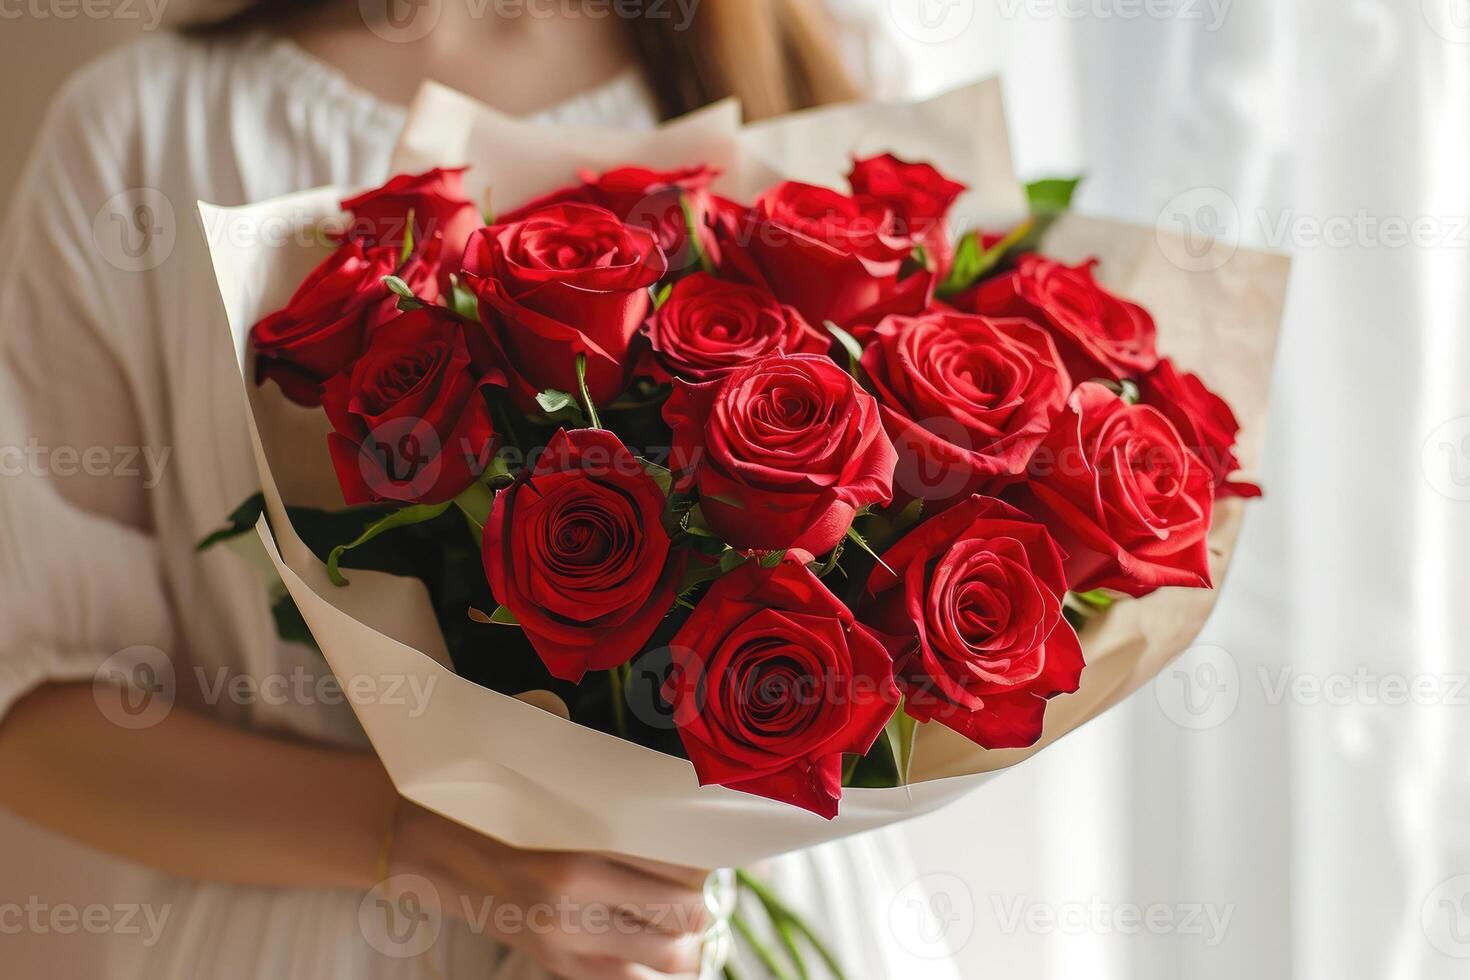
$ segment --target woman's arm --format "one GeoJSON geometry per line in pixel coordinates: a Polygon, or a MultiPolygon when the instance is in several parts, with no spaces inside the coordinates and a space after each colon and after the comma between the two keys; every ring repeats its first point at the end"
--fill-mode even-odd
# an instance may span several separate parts
{"type": "Polygon", "coordinates": [[[371,888],[380,846],[393,818],[396,794],[378,760],[370,755],[286,741],[253,733],[177,709],[157,725],[132,731],[112,724],[98,709],[89,685],[50,683],[21,700],[0,724],[0,806],[96,849],[169,873],[248,885],[371,888]]]}
{"type": "Polygon", "coordinates": [[[118,727],[103,717],[87,684],[47,684],[21,700],[0,723],[0,806],[83,844],[167,873],[245,885],[366,890],[376,887],[381,869],[428,878],[445,913],[483,925],[486,934],[530,954],[555,975],[583,980],[647,978],[633,963],[674,975],[698,970],[699,936],[706,924],[700,872],[588,854],[525,851],[488,838],[400,800],[379,761],[371,755],[275,739],[176,709],[157,725],[135,730],[118,727]],[[521,917],[484,916],[486,899],[521,910],[521,917]],[[589,920],[627,924],[601,929],[583,927],[589,920]],[[549,928],[524,928],[522,922],[545,922],[549,928]]]}

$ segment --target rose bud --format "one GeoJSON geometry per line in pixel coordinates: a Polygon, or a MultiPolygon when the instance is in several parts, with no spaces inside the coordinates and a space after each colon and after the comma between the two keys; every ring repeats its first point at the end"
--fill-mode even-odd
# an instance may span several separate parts
{"type": "Polygon", "coordinates": [[[826,355],[776,354],[737,369],[722,379],[698,384],[678,382],[663,415],[673,431],[675,460],[684,465],[680,486],[698,488],[703,516],[714,532],[738,550],[802,550],[815,555],[830,551],[846,534],[858,509],[891,501],[896,453],[882,426],[876,402],[826,355]]]}
{"type": "Polygon", "coordinates": [[[610,431],[581,429],[558,432],[531,468],[497,496],[483,539],[483,556],[489,584],[498,602],[510,609],[551,674],[562,680],[578,683],[587,671],[609,670],[627,663],[639,652],[674,603],[685,565],[685,552],[675,551],[662,524],[666,495],[633,454],[610,431]]]}
{"type": "Polygon", "coordinates": [[[518,223],[494,225],[474,234],[465,253],[466,284],[479,298],[482,317],[511,370],[510,391],[523,412],[537,412],[536,395],[545,389],[578,392],[577,355],[586,356],[586,383],[593,401],[601,405],[615,400],[625,387],[630,370],[629,349],[652,304],[648,289],[664,276],[668,266],[656,238],[647,230],[628,225],[604,208],[580,204],[562,204],[538,212],[518,223]]]}
{"type": "Polygon", "coordinates": [[[464,196],[463,177],[466,168],[437,168],[422,174],[396,176],[384,185],[343,201],[341,207],[354,216],[349,236],[377,245],[402,247],[408,228],[408,215],[413,214],[413,235],[415,243],[424,243],[436,238],[442,240],[443,278],[456,269],[470,235],[484,224],[479,209],[464,196]]]}
{"type": "MultiPolygon", "coordinates": [[[[656,235],[672,269],[683,270],[694,264],[697,255],[689,247],[689,220],[684,207],[690,208],[696,228],[706,228],[711,213],[722,205],[709,189],[720,174],[719,170],[703,165],[667,171],[659,171],[633,166],[614,169],[600,175],[587,170],[580,174],[580,183],[556,191],[498,218],[498,223],[517,223],[550,206],[565,203],[586,203],[606,208],[628,223],[651,231],[656,235]]],[[[709,241],[700,241],[701,248],[709,249],[709,241]]]]}
{"type": "Polygon", "coordinates": [[[1077,634],[1062,615],[1062,601],[1067,589],[1060,551],[1043,526],[1021,512],[993,498],[977,496],[923,522],[885,553],[869,578],[869,590],[875,599],[863,618],[881,632],[899,640],[896,668],[907,714],[921,721],[937,721],[988,749],[1028,747],[1040,737],[1048,698],[1077,691],[1084,660],[1077,634]]]}
{"type": "Polygon", "coordinates": [[[1026,317],[1050,330],[1073,380],[1078,383],[1095,378],[1125,379],[1150,370],[1158,362],[1155,322],[1144,308],[1115,296],[1096,282],[1092,270],[1096,260],[1071,267],[1036,254],[1022,254],[1013,270],[985,281],[951,300],[961,310],[996,317],[1026,317]]]}
{"type": "Polygon", "coordinates": [[[1170,360],[1163,357],[1152,371],[1138,379],[1142,402],[1158,409],[1174,424],[1187,445],[1206,463],[1214,478],[1216,498],[1262,496],[1261,487],[1247,482],[1230,482],[1229,477],[1240,470],[1240,464],[1234,453],[1240,426],[1228,404],[1219,396],[1208,389],[1195,374],[1178,372],[1170,360]]]}
{"type": "Polygon", "coordinates": [[[1174,426],[1156,408],[1129,403],[1101,384],[1090,382],[1078,386],[1029,466],[1031,479],[1017,490],[1016,501],[1022,509],[1041,518],[1065,553],[1068,588],[1078,592],[1107,588],[1138,597],[1165,586],[1210,587],[1207,536],[1211,521],[1214,486],[1208,467],[1186,447],[1174,426]]]}
{"type": "Polygon", "coordinates": [[[251,338],[256,354],[256,384],[274,380],[289,400],[311,408],[321,404],[320,384],[345,368],[360,354],[370,331],[398,315],[397,298],[383,283],[384,276],[399,275],[426,303],[437,303],[440,295],[435,279],[435,258],[420,251],[400,266],[400,247],[364,247],[360,242],[348,241],[339,246],[297,289],[284,309],[261,320],[253,327],[251,338]]]}
{"type": "Polygon", "coordinates": [[[663,692],[701,785],[717,784],[799,806],[830,819],[838,814],[844,754],[866,755],[898,703],[892,663],[885,648],[807,568],[791,560],[769,569],[751,560],[715,581],[673,640],[674,667],[663,692]]]}
{"type": "Polygon", "coordinates": [[[873,198],[857,199],[823,187],[790,182],[774,187],[759,198],[754,208],[722,233],[719,248],[729,276],[766,284],[781,301],[795,306],[813,325],[831,321],[841,326],[876,322],[887,314],[917,314],[927,306],[935,283],[933,274],[921,271],[901,277],[916,245],[890,207],[873,198]]]}
{"type": "Polygon", "coordinates": [[[723,281],[704,273],[695,273],[676,284],[666,302],[650,317],[646,330],[652,351],[644,359],[642,371],[661,383],[676,377],[689,381],[708,381],[765,355],[779,351],[790,353],[824,353],[832,346],[829,337],[813,328],[793,307],[782,305],[765,288],[723,281]]]}
{"type": "Polygon", "coordinates": [[[889,153],[855,162],[848,179],[855,195],[880,200],[893,210],[903,229],[923,247],[930,261],[930,268],[940,276],[946,274],[953,257],[953,250],[947,226],[948,215],[958,197],[967,190],[966,185],[949,179],[928,163],[908,163],[889,153]]]}
{"type": "Polygon", "coordinates": [[[504,376],[483,357],[473,357],[460,319],[443,308],[427,307],[403,314],[378,328],[362,357],[322,386],[322,405],[335,431],[327,439],[345,501],[350,505],[389,501],[416,504],[439,504],[453,499],[470,486],[493,457],[496,439],[486,399],[486,387],[504,385],[504,376]]]}
{"type": "Polygon", "coordinates": [[[936,310],[917,318],[889,317],[872,332],[861,363],[876,392],[885,426],[900,456],[895,485],[900,494],[925,500],[931,511],[967,498],[985,486],[1020,475],[1070,393],[1071,383],[1053,342],[1043,329],[1021,319],[991,319],[936,310]]]}

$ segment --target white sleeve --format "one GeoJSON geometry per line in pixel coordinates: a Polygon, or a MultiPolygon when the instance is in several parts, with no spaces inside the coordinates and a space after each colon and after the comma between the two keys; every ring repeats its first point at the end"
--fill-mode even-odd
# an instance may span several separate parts
{"type": "Polygon", "coordinates": [[[127,113],[111,111],[126,94],[101,95],[107,72],[92,70],[71,81],[53,105],[14,198],[0,242],[0,716],[32,689],[48,681],[87,680],[112,653],[141,644],[171,652],[172,622],[149,498],[149,470],[139,463],[150,438],[122,352],[132,345],[149,344],[149,278],[100,246],[92,228],[107,201],[130,187],[127,170],[134,138],[127,113]]]}

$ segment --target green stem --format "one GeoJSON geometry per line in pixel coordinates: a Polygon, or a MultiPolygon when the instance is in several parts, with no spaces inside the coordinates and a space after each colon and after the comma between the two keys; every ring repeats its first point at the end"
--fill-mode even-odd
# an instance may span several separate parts
{"type": "Polygon", "coordinates": [[[773,919],[773,924],[777,932],[778,937],[785,948],[795,967],[800,980],[810,980],[802,954],[796,943],[796,939],[791,922],[785,919],[773,919]]]}
{"type": "Polygon", "coordinates": [[[581,397],[585,406],[587,415],[592,428],[598,429],[602,428],[595,406],[591,398],[586,381],[586,370],[587,358],[585,353],[578,353],[576,362],[577,378],[581,397]]]}
{"type": "Polygon", "coordinates": [[[731,917],[731,923],[735,930],[750,946],[769,972],[780,980],[794,980],[791,975],[777,960],[773,951],[756,937],[748,924],[740,914],[736,913],[731,917]]]}
{"type": "Polygon", "coordinates": [[[736,870],[738,883],[752,892],[766,909],[773,920],[784,919],[801,933],[825,963],[828,969],[836,980],[846,980],[846,976],[835,956],[817,936],[803,918],[783,902],[761,882],[745,871],[736,870]]]}

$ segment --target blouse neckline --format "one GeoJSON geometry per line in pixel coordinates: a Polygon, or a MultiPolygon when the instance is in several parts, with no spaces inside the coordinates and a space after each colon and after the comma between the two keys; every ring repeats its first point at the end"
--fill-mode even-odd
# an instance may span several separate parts
{"type": "MultiPolygon", "coordinates": [[[[287,37],[261,32],[252,37],[251,42],[262,46],[269,55],[293,74],[310,82],[321,92],[330,93],[354,104],[371,115],[401,125],[407,114],[407,107],[374,94],[351,80],[339,69],[287,37]]],[[[655,102],[637,65],[627,67],[606,81],[529,115],[525,118],[554,120],[569,115],[580,116],[589,113],[600,115],[626,111],[629,106],[648,107],[651,112],[655,102]]]]}

